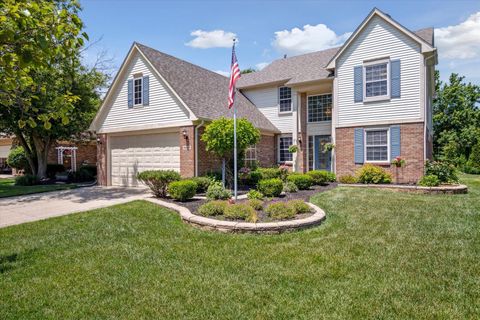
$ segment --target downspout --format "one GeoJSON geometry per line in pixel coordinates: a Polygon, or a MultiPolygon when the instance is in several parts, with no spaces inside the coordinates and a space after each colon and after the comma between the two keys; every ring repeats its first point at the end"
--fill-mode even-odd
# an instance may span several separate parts
{"type": "Polygon", "coordinates": [[[195,142],[194,149],[195,147],[194,154],[195,172],[195,176],[198,176],[198,129],[204,125],[205,121],[206,120],[201,120],[200,124],[195,127],[194,130],[195,142]]]}
{"type": "Polygon", "coordinates": [[[431,80],[435,81],[431,77],[430,73],[427,74],[428,68],[428,60],[435,57],[435,53],[429,57],[426,57],[424,60],[425,75],[424,78],[425,79],[424,84],[425,89],[424,90],[425,97],[424,114],[424,163],[427,159],[427,120],[428,122],[427,113],[427,103],[430,103],[429,107],[432,109],[432,105],[433,101],[428,102],[428,93],[430,89],[431,88],[427,87],[432,85],[431,80]],[[426,82],[427,76],[429,80],[427,86],[427,80],[426,82]]]}

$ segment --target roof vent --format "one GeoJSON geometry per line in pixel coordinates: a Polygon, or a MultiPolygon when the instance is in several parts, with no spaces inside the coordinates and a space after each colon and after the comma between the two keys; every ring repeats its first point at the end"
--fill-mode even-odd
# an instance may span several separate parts
{"type": "Polygon", "coordinates": [[[284,57],[282,58],[286,59],[287,58],[287,54],[284,54],[284,57]]]}

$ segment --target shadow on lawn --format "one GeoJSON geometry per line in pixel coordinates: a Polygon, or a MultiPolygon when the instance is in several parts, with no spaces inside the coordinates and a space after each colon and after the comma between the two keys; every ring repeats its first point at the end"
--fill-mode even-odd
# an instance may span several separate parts
{"type": "Polygon", "coordinates": [[[0,255],[0,275],[12,270],[19,266],[22,262],[30,257],[34,251],[35,250],[31,249],[20,253],[13,253],[0,255]]]}

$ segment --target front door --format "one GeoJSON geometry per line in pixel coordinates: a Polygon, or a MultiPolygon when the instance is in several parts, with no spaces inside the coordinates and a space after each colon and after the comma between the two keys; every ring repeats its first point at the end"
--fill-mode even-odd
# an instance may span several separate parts
{"type": "Polygon", "coordinates": [[[319,136],[314,136],[314,154],[315,170],[324,170],[331,171],[331,151],[325,151],[324,147],[326,143],[330,143],[331,139],[331,135],[323,135],[319,136]]]}

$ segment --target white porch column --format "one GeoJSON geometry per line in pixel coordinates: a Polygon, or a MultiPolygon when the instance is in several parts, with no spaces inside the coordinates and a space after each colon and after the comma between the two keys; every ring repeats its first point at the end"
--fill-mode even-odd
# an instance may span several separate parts
{"type": "MultiPolygon", "coordinates": [[[[298,95],[296,90],[292,88],[291,92],[292,98],[292,119],[293,123],[292,130],[292,140],[293,144],[298,146],[298,109],[299,103],[298,99],[299,95],[298,95]]],[[[293,160],[292,169],[294,172],[298,171],[297,165],[298,161],[297,162],[298,152],[299,154],[298,150],[297,152],[293,154],[292,159],[293,160]]]]}

